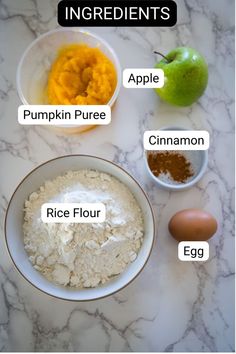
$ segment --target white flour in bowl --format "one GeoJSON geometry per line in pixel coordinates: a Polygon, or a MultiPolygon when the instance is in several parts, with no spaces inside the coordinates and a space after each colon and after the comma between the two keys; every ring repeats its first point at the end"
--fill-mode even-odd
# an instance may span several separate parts
{"type": "Polygon", "coordinates": [[[135,198],[126,186],[111,175],[93,170],[81,170],[77,171],[70,171],[63,175],[44,183],[37,192],[32,193],[26,201],[23,227],[25,248],[34,267],[51,281],[65,286],[80,287],[94,287],[109,280],[113,276],[122,273],[127,265],[134,261],[142,244],[144,228],[142,212],[135,198]],[[43,203],[103,203],[106,208],[106,220],[102,223],[43,223],[41,219],[41,207],[43,203]]]}

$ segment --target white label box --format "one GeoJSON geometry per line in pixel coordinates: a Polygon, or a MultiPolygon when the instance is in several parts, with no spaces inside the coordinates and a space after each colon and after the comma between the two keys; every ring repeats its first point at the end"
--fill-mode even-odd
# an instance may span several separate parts
{"type": "Polygon", "coordinates": [[[147,150],[209,150],[210,140],[209,134],[207,131],[183,130],[158,130],[154,131],[144,131],[143,141],[144,149],[147,150]]]}
{"type": "Polygon", "coordinates": [[[208,260],[209,256],[209,246],[208,242],[204,241],[183,241],[178,244],[178,258],[182,261],[204,261],[208,260]]]}
{"type": "Polygon", "coordinates": [[[106,105],[21,105],[18,109],[18,122],[23,125],[55,125],[59,126],[76,125],[108,125],[111,121],[111,110],[110,106],[106,105]]]}
{"type": "Polygon", "coordinates": [[[44,203],[41,208],[41,218],[44,223],[100,223],[105,221],[106,215],[106,211],[104,203],[44,203]]]}
{"type": "Polygon", "coordinates": [[[126,88],[160,88],[164,86],[164,73],[162,69],[158,69],[152,68],[153,69],[142,68],[138,69],[134,68],[133,69],[129,68],[123,71],[123,86],[126,88]]]}

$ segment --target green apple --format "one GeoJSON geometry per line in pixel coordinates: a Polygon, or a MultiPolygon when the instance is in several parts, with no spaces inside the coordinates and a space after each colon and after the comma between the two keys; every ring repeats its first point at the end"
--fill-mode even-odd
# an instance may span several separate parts
{"type": "MultiPolygon", "coordinates": [[[[206,88],[208,80],[208,69],[205,59],[195,50],[188,47],[178,47],[165,56],[163,58],[155,67],[158,68],[163,69],[165,77],[164,86],[155,90],[160,97],[165,101],[171,104],[179,106],[188,106],[196,102],[203,93],[206,88]]],[[[157,54],[161,53],[155,52],[157,54]]]]}

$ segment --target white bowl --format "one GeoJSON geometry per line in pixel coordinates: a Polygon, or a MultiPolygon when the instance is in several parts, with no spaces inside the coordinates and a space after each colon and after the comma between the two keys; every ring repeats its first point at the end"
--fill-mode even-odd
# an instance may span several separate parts
{"type": "Polygon", "coordinates": [[[36,168],[25,177],[18,186],[12,196],[7,209],[5,221],[5,238],[8,251],[11,258],[18,271],[34,286],[45,293],[61,299],[78,301],[82,301],[98,299],[113,294],[127,285],[139,274],[145,265],[150,255],[154,240],[155,230],[154,216],[151,205],[145,193],[135,179],[120,167],[111,162],[97,157],[86,155],[70,155],[57,158],[46,162],[36,168]],[[80,169],[96,169],[111,174],[125,184],[133,194],[142,210],[144,219],[144,240],[136,260],[128,266],[122,274],[114,277],[108,282],[95,288],[81,289],[75,289],[67,287],[57,286],[48,280],[33,267],[24,248],[22,227],[24,202],[32,192],[37,190],[47,179],[52,179],[64,173],[69,170],[78,170],[80,169]]]}
{"type": "MultiPolygon", "coordinates": [[[[196,184],[203,176],[207,168],[208,160],[208,151],[206,150],[193,150],[190,152],[193,157],[195,161],[195,174],[188,181],[184,183],[176,184],[169,183],[154,175],[151,170],[149,166],[147,157],[148,151],[145,151],[145,161],[146,167],[150,176],[151,176],[159,188],[175,191],[182,191],[190,188],[196,184]]],[[[185,130],[189,130],[189,129],[173,126],[175,127],[165,127],[158,129],[161,130],[179,130],[177,131],[185,130]]]]}
{"type": "MultiPolygon", "coordinates": [[[[104,54],[112,61],[115,67],[117,75],[117,84],[113,95],[107,104],[112,107],[116,100],[121,86],[121,68],[120,63],[116,54],[110,45],[96,34],[86,30],[74,28],[66,29],[59,28],[48,32],[40,36],[30,44],[23,54],[18,65],[16,81],[18,94],[23,104],[27,105],[32,104],[38,105],[43,104],[48,104],[46,97],[46,91],[48,76],[51,66],[57,55],[59,50],[62,46],[77,43],[84,43],[91,47],[99,47],[104,54]]],[[[65,127],[55,127],[56,130],[71,133],[79,132],[90,129],[92,126],[67,126],[65,127]]]]}

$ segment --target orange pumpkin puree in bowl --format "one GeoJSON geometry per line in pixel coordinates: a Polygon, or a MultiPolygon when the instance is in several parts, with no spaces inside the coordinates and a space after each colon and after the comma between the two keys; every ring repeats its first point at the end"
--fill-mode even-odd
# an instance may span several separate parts
{"type": "Polygon", "coordinates": [[[90,47],[85,44],[73,44],[64,46],[60,49],[57,57],[52,65],[49,75],[48,80],[47,92],[48,104],[57,105],[86,105],[107,104],[113,95],[117,82],[117,76],[114,64],[112,62],[98,47],[94,48],[90,47]]]}

